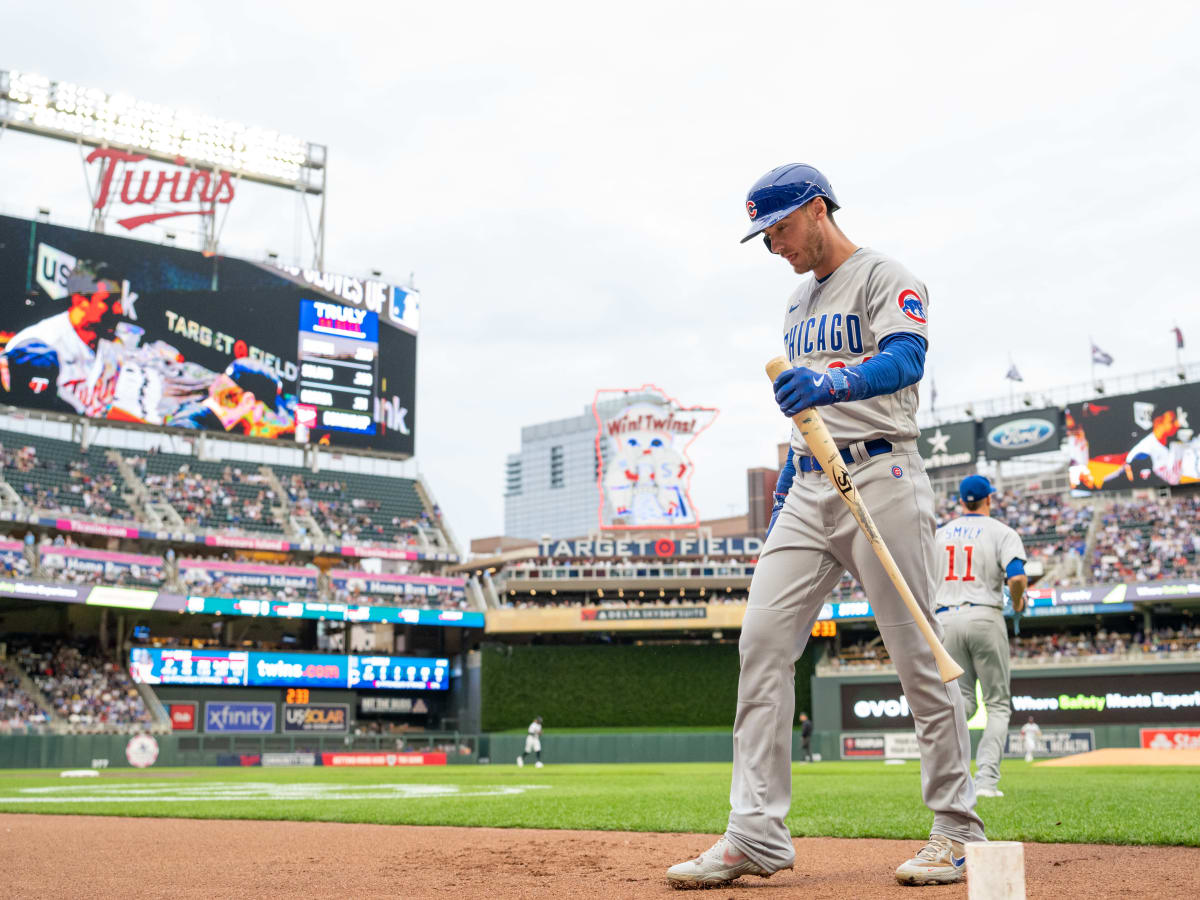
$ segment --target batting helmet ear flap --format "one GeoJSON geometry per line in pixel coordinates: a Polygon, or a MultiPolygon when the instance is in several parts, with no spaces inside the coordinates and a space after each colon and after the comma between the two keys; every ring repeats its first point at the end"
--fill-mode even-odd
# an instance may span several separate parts
{"type": "Polygon", "coordinates": [[[773,253],[772,244],[770,237],[764,233],[763,237],[763,241],[768,251],[773,253]]]}

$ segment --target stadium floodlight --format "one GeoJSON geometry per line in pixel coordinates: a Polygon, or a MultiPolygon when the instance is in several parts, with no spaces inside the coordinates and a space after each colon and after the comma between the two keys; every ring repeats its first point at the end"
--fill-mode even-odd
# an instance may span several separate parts
{"type": "Polygon", "coordinates": [[[224,170],[251,181],[304,190],[308,194],[323,194],[326,148],[287,134],[142,101],[125,94],[112,94],[66,82],[57,82],[33,73],[0,70],[0,125],[16,130],[98,147],[114,147],[170,163],[184,161],[224,170]]]}

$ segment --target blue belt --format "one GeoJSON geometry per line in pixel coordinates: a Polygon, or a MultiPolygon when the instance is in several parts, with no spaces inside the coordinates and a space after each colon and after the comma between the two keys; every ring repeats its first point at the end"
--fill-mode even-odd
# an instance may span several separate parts
{"type": "Polygon", "coordinates": [[[951,609],[960,609],[963,607],[970,607],[981,606],[984,604],[976,604],[967,602],[965,603],[953,606],[943,606],[936,609],[934,614],[939,614],[947,611],[951,609]]]}
{"type": "MultiPolygon", "coordinates": [[[[873,457],[891,452],[893,448],[891,443],[884,439],[880,438],[868,441],[864,444],[868,457],[873,457]]],[[[794,464],[799,472],[805,473],[822,471],[822,467],[816,458],[811,456],[802,456],[794,459],[794,464]]],[[[840,451],[843,461],[848,465],[855,461],[851,451],[847,448],[840,451]]]]}

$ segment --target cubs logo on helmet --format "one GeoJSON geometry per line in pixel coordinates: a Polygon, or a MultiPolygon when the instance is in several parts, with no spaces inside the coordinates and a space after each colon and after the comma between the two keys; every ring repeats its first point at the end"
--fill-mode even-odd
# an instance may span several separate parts
{"type": "Polygon", "coordinates": [[[747,211],[751,219],[755,218],[757,214],[757,208],[755,202],[752,200],[747,200],[746,205],[747,211]]]}
{"type": "Polygon", "coordinates": [[[901,292],[898,298],[898,304],[905,316],[914,321],[921,324],[927,324],[922,302],[918,294],[910,288],[901,292]]]}

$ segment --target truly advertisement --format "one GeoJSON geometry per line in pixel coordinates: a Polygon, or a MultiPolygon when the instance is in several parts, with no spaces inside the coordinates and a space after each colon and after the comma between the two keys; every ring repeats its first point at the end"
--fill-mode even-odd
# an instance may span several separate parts
{"type": "Polygon", "coordinates": [[[1026,454],[1053,451],[1059,448],[1061,440],[1060,434],[1061,410],[1055,407],[987,418],[983,421],[981,430],[982,444],[986,458],[990,460],[1003,460],[1026,454]]]}
{"type": "Polygon", "coordinates": [[[447,659],[417,657],[353,656],[329,654],[253,651],[204,650],[134,647],[130,652],[130,672],[135,682],[146,684],[236,686],[260,686],[448,690],[449,664],[447,659]]]}
{"type": "Polygon", "coordinates": [[[1097,493],[1200,483],[1200,442],[1190,421],[1192,415],[1200,415],[1200,385],[1188,384],[1161,388],[1134,394],[1105,397],[1069,406],[1065,413],[1065,428],[1069,455],[1069,475],[1072,488],[1080,492],[1097,493]]]}
{"type": "Polygon", "coordinates": [[[298,705],[288,704],[283,707],[283,732],[321,733],[344,733],[348,730],[349,718],[349,707],[345,704],[312,704],[298,705]]]}
{"type": "Polygon", "coordinates": [[[976,462],[976,423],[971,421],[939,425],[921,430],[918,440],[919,451],[927,469],[966,465],[976,462]]]}
{"type": "MultiPolygon", "coordinates": [[[[1012,722],[1019,723],[1032,715],[1039,725],[1082,725],[1140,723],[1200,723],[1200,673],[1151,673],[1127,675],[1068,674],[1061,677],[1013,677],[1012,682],[1012,722]]],[[[898,682],[846,683],[841,685],[841,707],[842,727],[848,730],[871,728],[906,728],[912,720],[910,708],[898,682]]]]}
{"type": "Polygon", "coordinates": [[[384,322],[379,311],[328,299],[269,266],[8,217],[0,218],[0,399],[11,405],[81,416],[235,435],[381,450],[406,455],[412,454],[416,335],[384,322]],[[314,332],[328,321],[369,329],[372,340],[349,352],[339,334],[314,332]],[[306,394],[331,401],[326,406],[302,402],[306,394]]]}
{"type": "Polygon", "coordinates": [[[686,452],[696,437],[710,425],[717,415],[716,408],[684,407],[660,389],[651,385],[644,385],[638,390],[598,390],[592,407],[597,426],[596,455],[602,462],[598,472],[599,525],[603,528],[675,527],[695,525],[699,520],[689,492],[694,467],[686,452]]]}

